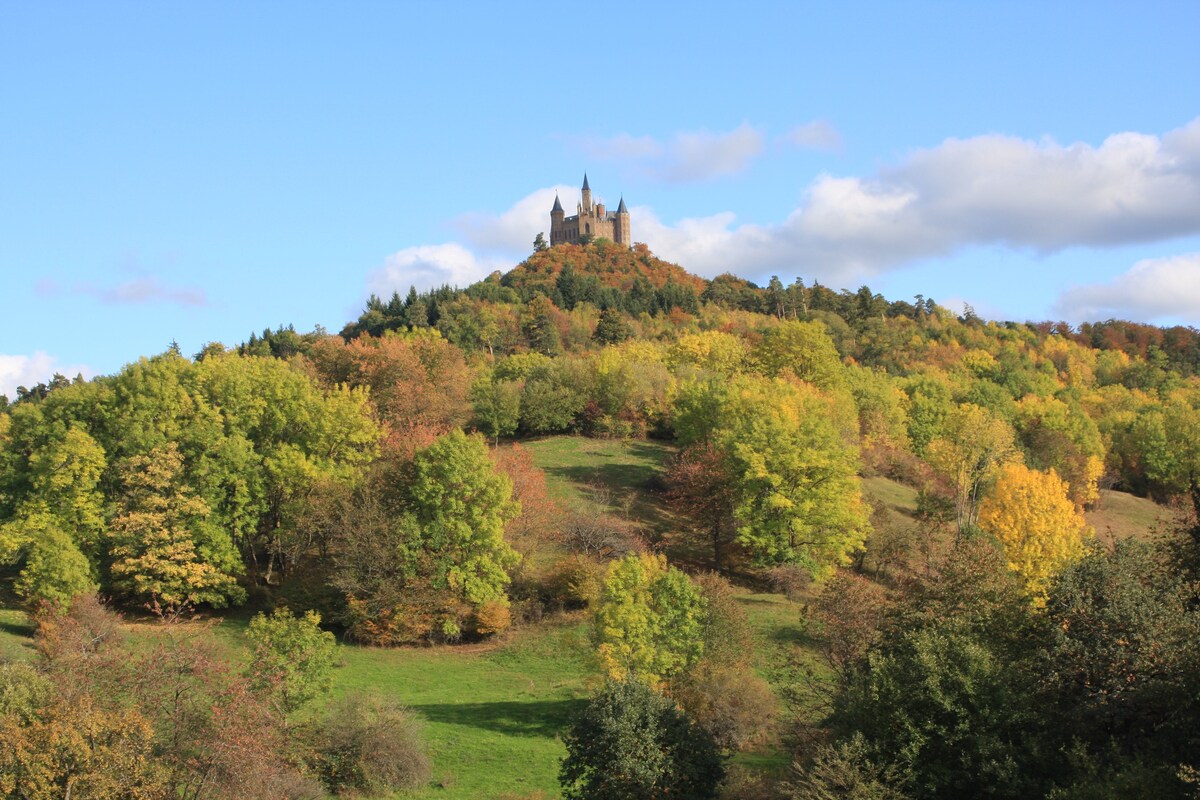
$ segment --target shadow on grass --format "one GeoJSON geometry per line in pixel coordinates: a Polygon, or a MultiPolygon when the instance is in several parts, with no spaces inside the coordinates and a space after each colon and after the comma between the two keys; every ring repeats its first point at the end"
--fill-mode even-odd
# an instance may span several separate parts
{"type": "Polygon", "coordinates": [[[435,704],[413,705],[408,707],[430,721],[478,728],[508,735],[553,738],[566,729],[572,718],[580,712],[586,703],[586,699],[518,702],[514,701],[450,704],[435,704]]]}
{"type": "Polygon", "coordinates": [[[0,620],[0,632],[19,637],[27,638],[31,639],[35,632],[35,625],[27,619],[20,622],[5,620],[0,620]]]}

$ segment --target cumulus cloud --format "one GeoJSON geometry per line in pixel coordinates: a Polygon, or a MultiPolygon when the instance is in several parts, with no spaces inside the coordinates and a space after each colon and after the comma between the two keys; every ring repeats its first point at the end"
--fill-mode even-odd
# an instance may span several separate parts
{"type": "Polygon", "coordinates": [[[572,213],[580,192],[580,188],[560,185],[537,190],[524,197],[506,211],[499,215],[475,212],[465,214],[452,221],[452,226],[473,246],[487,252],[497,251],[508,254],[527,253],[531,251],[534,238],[538,232],[543,232],[549,240],[549,213],[557,193],[568,213],[572,213]]]}
{"type": "Polygon", "coordinates": [[[447,243],[406,248],[388,256],[383,266],[371,273],[368,279],[368,287],[371,292],[387,299],[393,292],[406,293],[411,285],[422,291],[446,285],[464,287],[485,277],[495,269],[511,266],[511,262],[496,261],[482,258],[458,243],[447,243]]]}
{"type": "Polygon", "coordinates": [[[1073,321],[1093,321],[1114,318],[1124,318],[1153,320],[1166,317],[1175,317],[1193,320],[1200,319],[1200,252],[1138,261],[1130,270],[1110,281],[1074,287],[1062,293],[1055,305],[1055,313],[1073,321]]]}
{"type": "Polygon", "coordinates": [[[31,387],[39,383],[48,383],[56,372],[71,377],[82,373],[86,377],[92,374],[90,369],[82,365],[60,366],[55,358],[42,351],[38,351],[30,355],[14,355],[0,354],[0,393],[12,400],[16,398],[16,390],[18,386],[31,387]]]}
{"type": "Polygon", "coordinates": [[[84,282],[80,282],[65,286],[51,279],[40,280],[35,288],[40,295],[49,296],[65,293],[79,294],[92,297],[104,304],[116,305],[135,304],[166,304],[195,307],[207,306],[209,301],[204,290],[196,287],[180,287],[172,286],[153,276],[140,276],[112,286],[105,286],[84,282]]]}
{"type": "Polygon", "coordinates": [[[737,224],[728,212],[667,225],[646,210],[634,216],[634,235],[660,254],[708,276],[728,269],[749,276],[781,272],[808,274],[843,285],[919,259],[944,256],[971,245],[997,245],[1049,254],[1072,246],[1104,247],[1168,239],[1200,232],[1200,123],[1200,118],[1161,137],[1138,133],[1115,133],[1098,146],[1081,143],[1064,146],[1049,139],[1034,141],[998,135],[948,140],[933,148],[921,150],[870,177],[819,176],[808,188],[804,201],[780,223],[770,225],[737,224]]]}
{"type": "Polygon", "coordinates": [[[618,162],[646,177],[673,183],[688,183],[735,175],[745,171],[753,160],[763,152],[765,137],[761,131],[747,122],[730,131],[717,134],[709,131],[680,132],[664,142],[649,136],[636,137],[626,134],[608,138],[584,138],[576,141],[588,156],[595,159],[618,162]]]}
{"type": "Polygon", "coordinates": [[[836,151],[842,149],[842,139],[839,133],[831,124],[824,120],[817,120],[796,126],[783,136],[784,141],[794,146],[806,149],[822,151],[836,151]]]}

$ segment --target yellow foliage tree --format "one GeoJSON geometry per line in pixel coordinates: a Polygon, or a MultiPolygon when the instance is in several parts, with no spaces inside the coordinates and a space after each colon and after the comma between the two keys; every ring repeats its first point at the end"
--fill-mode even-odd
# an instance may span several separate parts
{"type": "Polygon", "coordinates": [[[1068,564],[1082,555],[1085,540],[1092,535],[1092,530],[1068,495],[1068,486],[1053,469],[1045,472],[1030,469],[1019,462],[1003,466],[994,488],[981,504],[979,514],[979,526],[993,535],[1003,544],[1010,568],[1024,577],[1030,590],[1039,601],[1043,598],[1050,579],[1068,564]]]}
{"type": "Polygon", "coordinates": [[[926,457],[934,469],[948,479],[954,489],[957,527],[960,532],[977,524],[978,498],[1004,465],[1019,461],[1021,457],[1016,447],[1014,434],[1010,425],[987,410],[972,404],[963,404],[951,411],[943,423],[942,435],[929,444],[926,457]]]}

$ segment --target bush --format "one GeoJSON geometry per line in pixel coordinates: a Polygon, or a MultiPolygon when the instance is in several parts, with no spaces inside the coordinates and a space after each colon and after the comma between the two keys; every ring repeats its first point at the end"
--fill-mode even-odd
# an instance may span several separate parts
{"type": "Polygon", "coordinates": [[[768,684],[745,666],[717,667],[702,663],[673,688],[672,695],[695,721],[709,733],[720,748],[732,751],[741,750],[767,737],[771,732],[779,703],[768,684]]]}
{"type": "Polygon", "coordinates": [[[475,610],[474,617],[474,627],[477,634],[484,636],[495,634],[508,629],[512,624],[512,615],[508,606],[498,601],[486,601],[475,610]]]}
{"type": "Polygon", "coordinates": [[[724,775],[724,765],[716,745],[709,734],[690,721],[671,701],[636,680],[608,683],[595,695],[564,736],[568,755],[561,764],[560,779],[566,800],[641,800],[652,797],[661,800],[702,800],[716,797],[718,786],[724,775]]]}
{"type": "Polygon", "coordinates": [[[318,733],[316,745],[316,768],[327,788],[337,794],[360,792],[366,794],[383,794],[405,789],[416,789],[427,783],[430,777],[430,763],[420,740],[419,729],[414,719],[403,707],[391,700],[357,695],[341,700],[332,706],[318,733]]]}

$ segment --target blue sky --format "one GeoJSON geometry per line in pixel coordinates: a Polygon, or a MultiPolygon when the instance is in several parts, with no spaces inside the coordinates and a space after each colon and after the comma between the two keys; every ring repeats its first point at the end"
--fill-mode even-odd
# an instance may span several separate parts
{"type": "Polygon", "coordinates": [[[520,261],[543,229],[556,189],[572,208],[584,169],[596,196],[631,206],[633,235],[661,255],[709,278],[727,269],[760,282],[772,274],[853,289],[864,283],[894,299],[923,295],[1006,319],[1132,318],[1163,324],[1200,321],[1200,2],[1172,3],[699,3],[625,4],[7,3],[0,16],[0,394],[59,372],[105,373],[176,340],[187,354],[214,340],[234,344],[268,325],[339,328],[356,315],[368,292],[472,280],[520,261]]]}

